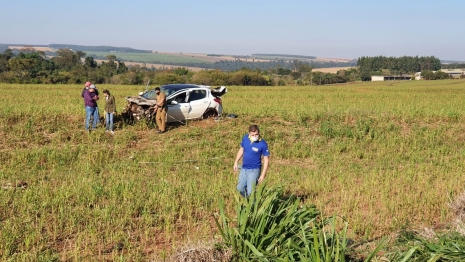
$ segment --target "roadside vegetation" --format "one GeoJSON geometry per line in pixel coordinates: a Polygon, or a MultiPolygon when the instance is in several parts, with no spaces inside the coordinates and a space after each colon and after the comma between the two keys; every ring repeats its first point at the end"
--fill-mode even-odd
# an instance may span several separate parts
{"type": "MultiPolygon", "coordinates": [[[[150,124],[127,125],[116,119],[115,136],[107,135],[102,127],[89,135],[84,132],[84,113],[81,92],[83,85],[47,85],[1,84],[0,153],[0,260],[23,261],[109,260],[139,261],[144,260],[162,261],[189,254],[189,250],[213,252],[226,250],[232,258],[241,254],[231,249],[234,242],[256,258],[266,254],[266,245],[255,246],[259,253],[238,240],[239,234],[227,229],[238,225],[240,199],[235,191],[237,175],[232,170],[232,163],[241,137],[250,123],[259,125],[272,153],[270,168],[265,189],[276,196],[267,199],[286,204],[276,209],[292,207],[299,201],[299,208],[308,207],[306,219],[313,218],[327,226],[302,224],[311,231],[303,231],[295,236],[310,234],[316,238],[282,238],[322,245],[321,237],[331,236],[339,248],[328,254],[342,256],[345,250],[345,261],[366,260],[382,244],[374,259],[387,258],[397,262],[408,256],[423,262],[433,251],[442,256],[449,250],[451,261],[463,251],[463,238],[457,226],[461,219],[457,202],[464,189],[465,152],[464,148],[465,80],[438,81],[383,82],[325,86],[261,87],[228,86],[228,93],[222,97],[225,115],[236,114],[238,118],[198,121],[172,126],[164,135],[157,135],[150,124]]],[[[143,85],[96,85],[100,90],[109,89],[116,98],[118,112],[125,106],[124,97],[142,92],[143,85]]],[[[301,255],[310,255],[314,251],[299,246],[301,255]]],[[[257,211],[272,212],[264,206],[256,206],[257,211]]],[[[275,243],[278,251],[289,248],[275,243]]],[[[333,246],[320,246],[329,252],[333,246]]],[[[257,233],[247,231],[253,239],[257,233]]],[[[285,253],[290,258],[299,254],[285,253]]],[[[263,220],[264,212],[256,215],[263,220]]]]}

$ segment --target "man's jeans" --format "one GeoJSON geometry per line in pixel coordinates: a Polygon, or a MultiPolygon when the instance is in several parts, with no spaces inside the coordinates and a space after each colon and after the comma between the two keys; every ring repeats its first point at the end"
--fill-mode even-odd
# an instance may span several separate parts
{"type": "MultiPolygon", "coordinates": [[[[96,129],[97,121],[98,121],[98,117],[95,117],[95,111],[97,111],[97,108],[93,108],[88,106],[85,107],[86,111],[85,128],[87,130],[89,130],[89,123],[92,115],[93,116],[94,116],[93,122],[92,129],[96,129]]],[[[98,116],[98,113],[97,114],[98,116]]]]}
{"type": "Polygon", "coordinates": [[[240,172],[237,186],[237,190],[239,191],[242,196],[247,197],[251,195],[257,183],[257,181],[259,177],[261,169],[247,169],[241,168],[240,172]]]}
{"type": "Polygon", "coordinates": [[[113,122],[113,118],[114,114],[112,113],[106,113],[105,119],[106,121],[106,130],[113,131],[113,126],[114,126],[113,122]]]}
{"type": "MultiPolygon", "coordinates": [[[[94,108],[96,109],[95,110],[93,116],[95,124],[96,123],[95,125],[97,125],[97,124],[100,120],[99,110],[98,106],[94,108]]],[[[95,127],[94,128],[95,130],[95,127]]]]}

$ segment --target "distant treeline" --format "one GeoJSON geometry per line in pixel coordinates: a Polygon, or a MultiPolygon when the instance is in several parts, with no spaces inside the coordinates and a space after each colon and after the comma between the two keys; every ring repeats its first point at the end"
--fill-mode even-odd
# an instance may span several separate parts
{"type": "Polygon", "coordinates": [[[295,55],[283,54],[252,54],[252,56],[272,57],[287,57],[301,59],[315,59],[318,57],[312,56],[295,55]]]}
{"type": "Polygon", "coordinates": [[[416,72],[427,71],[435,71],[441,69],[441,60],[433,56],[419,57],[417,56],[413,57],[409,56],[395,57],[387,57],[383,56],[369,57],[364,56],[357,59],[357,66],[359,71],[361,75],[362,80],[366,80],[371,79],[371,76],[376,75],[384,75],[388,74],[390,75],[413,74],[416,72]]]}
{"type": "Polygon", "coordinates": [[[450,63],[448,64],[442,64],[442,68],[445,69],[461,69],[465,68],[465,63],[450,63]]]}

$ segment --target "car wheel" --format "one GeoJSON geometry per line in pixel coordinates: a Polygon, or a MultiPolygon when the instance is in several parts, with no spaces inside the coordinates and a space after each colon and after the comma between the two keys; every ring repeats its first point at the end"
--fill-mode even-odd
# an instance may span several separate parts
{"type": "Polygon", "coordinates": [[[206,119],[216,117],[218,116],[218,112],[214,109],[207,109],[203,115],[203,119],[206,119]]]}

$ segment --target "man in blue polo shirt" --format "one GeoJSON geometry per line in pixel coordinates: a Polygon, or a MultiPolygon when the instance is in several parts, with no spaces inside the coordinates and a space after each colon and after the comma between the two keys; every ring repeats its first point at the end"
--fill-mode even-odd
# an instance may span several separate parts
{"type": "Polygon", "coordinates": [[[238,161],[243,157],[242,166],[238,180],[237,189],[241,194],[242,196],[247,197],[251,195],[254,187],[257,183],[261,183],[265,178],[269,162],[269,152],[267,143],[260,136],[258,125],[251,125],[249,128],[249,132],[242,138],[241,147],[238,152],[234,164],[234,171],[238,171],[238,161]],[[263,166],[262,163],[262,155],[263,157],[263,166]]]}

